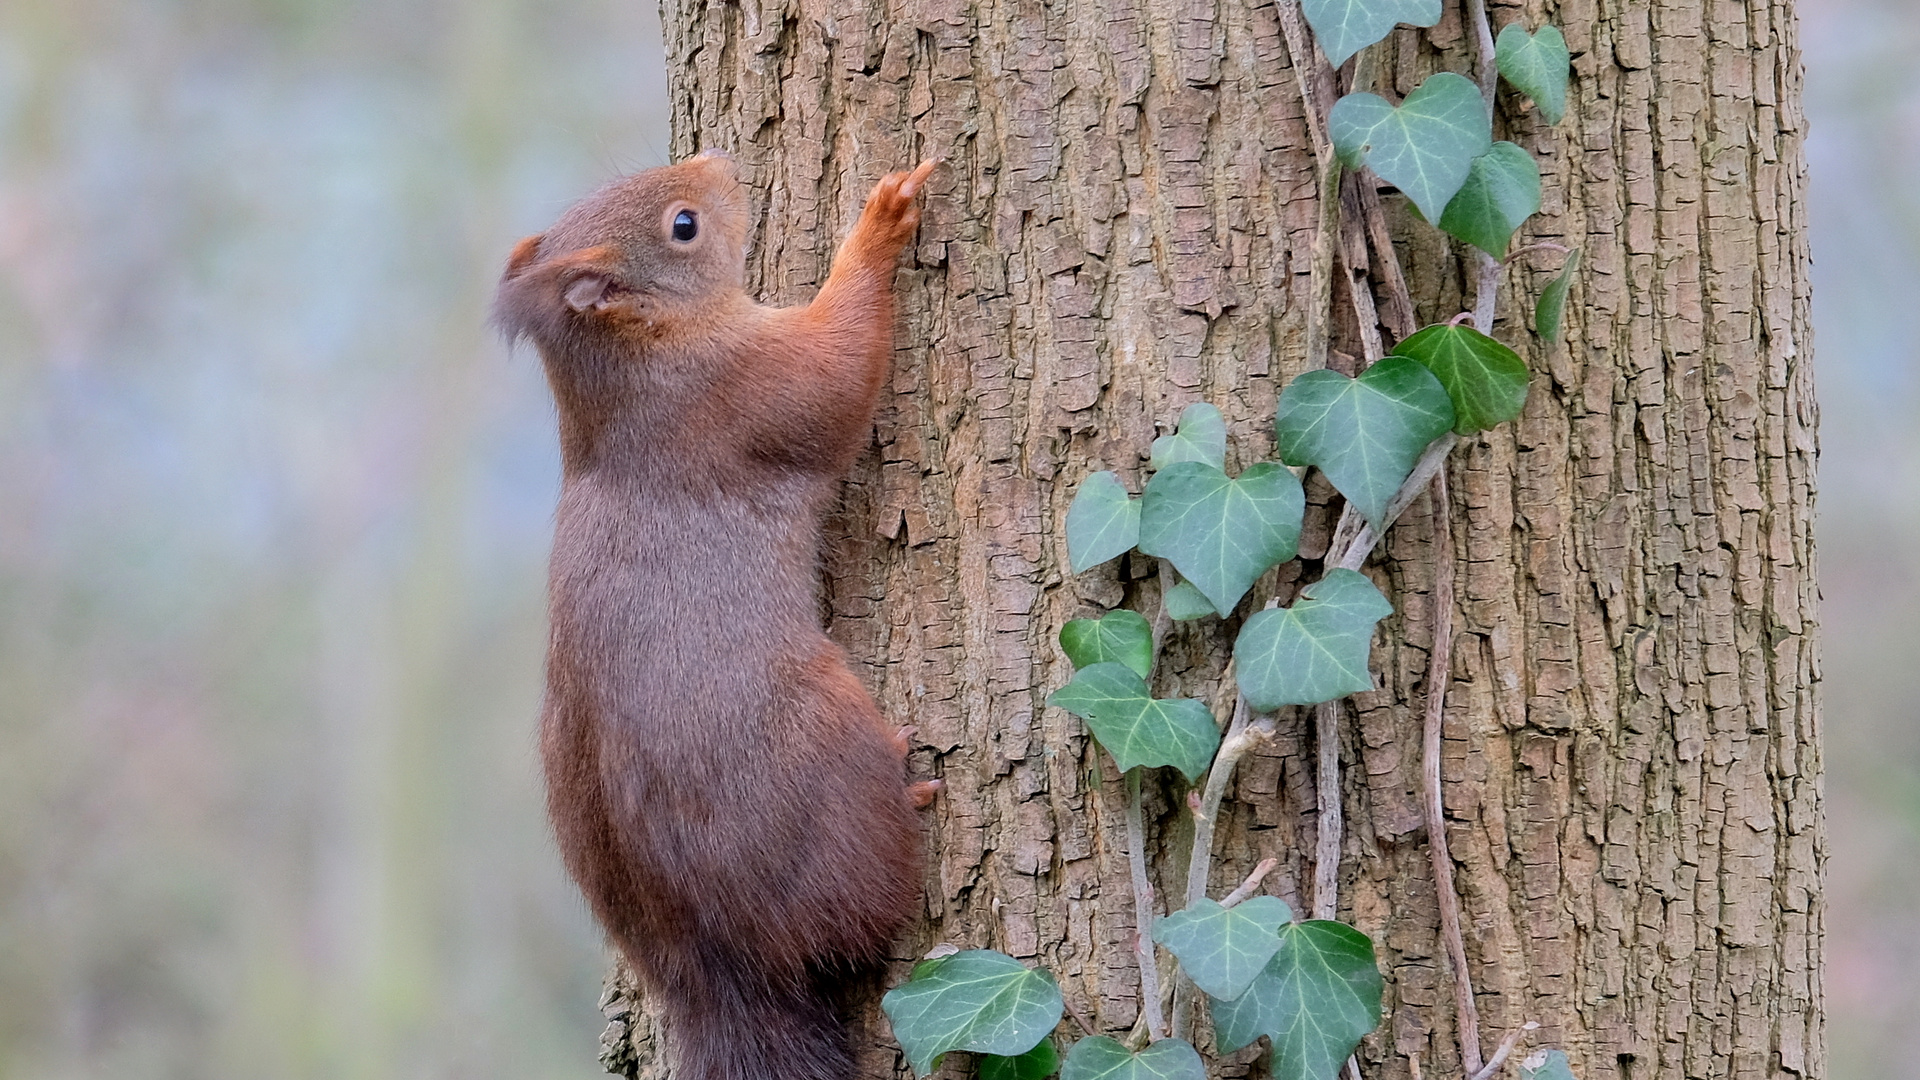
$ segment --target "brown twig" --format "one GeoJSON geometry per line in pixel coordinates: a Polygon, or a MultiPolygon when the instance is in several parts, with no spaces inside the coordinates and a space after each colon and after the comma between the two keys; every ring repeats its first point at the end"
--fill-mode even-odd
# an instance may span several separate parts
{"type": "MultiPolygon", "coordinates": [[[[1340,191],[1343,209],[1340,221],[1340,251],[1344,272],[1343,276],[1359,329],[1365,366],[1371,366],[1384,356],[1384,345],[1379,330],[1380,320],[1371,286],[1367,233],[1364,224],[1360,190],[1364,187],[1358,174],[1349,173],[1344,178],[1340,191]]],[[[1368,48],[1361,53],[1363,60],[1374,51],[1368,48]]]]}
{"type": "Polygon", "coordinates": [[[1260,883],[1270,872],[1278,866],[1278,859],[1268,858],[1261,861],[1244,881],[1233,891],[1220,901],[1222,908],[1231,908],[1252,897],[1257,890],[1260,883]]]}
{"type": "Polygon", "coordinates": [[[1548,241],[1537,241],[1510,253],[1507,261],[1511,261],[1534,251],[1545,250],[1558,251],[1564,255],[1571,254],[1572,249],[1559,243],[1548,241]]]}
{"type": "Polygon", "coordinates": [[[1090,1024],[1079,1008],[1070,998],[1063,994],[1063,1003],[1066,1010],[1082,1030],[1084,1034],[1091,1037],[1100,1033],[1090,1024]]]}
{"type": "Polygon", "coordinates": [[[1165,1020],[1162,1014],[1155,947],[1151,935],[1154,918],[1154,891],[1147,875],[1144,850],[1145,846],[1141,788],[1141,768],[1137,767],[1126,773],[1127,792],[1126,823],[1129,863],[1133,886],[1136,923],[1136,952],[1142,987],[1142,1009],[1150,1039],[1157,1040],[1166,1036],[1165,1020]]]}
{"type": "Polygon", "coordinates": [[[1340,225],[1342,167],[1326,133],[1324,92],[1316,83],[1315,53],[1311,48],[1298,0],[1281,0],[1278,10],[1315,155],[1320,215],[1309,253],[1309,290],[1306,341],[1306,369],[1317,370],[1326,367],[1331,331],[1333,273],[1340,225]]]}
{"type": "Polygon", "coordinates": [[[1316,820],[1317,832],[1312,907],[1314,919],[1332,919],[1336,917],[1339,862],[1343,841],[1343,811],[1339,767],[1339,723],[1341,715],[1340,698],[1318,704],[1314,710],[1318,758],[1316,793],[1317,801],[1316,820]]]}
{"type": "Polygon", "coordinates": [[[1493,1056],[1482,1068],[1471,1074],[1470,1080],[1490,1080],[1507,1060],[1513,1051],[1527,1034],[1540,1026],[1537,1022],[1529,1021],[1521,1027],[1511,1032],[1505,1037],[1493,1056]]]}
{"type": "Polygon", "coordinates": [[[1441,784],[1442,732],[1446,690],[1450,681],[1453,593],[1453,553],[1446,474],[1440,470],[1432,479],[1434,582],[1431,598],[1433,639],[1427,676],[1427,697],[1423,730],[1422,780],[1430,858],[1438,902],[1441,934],[1453,975],[1457,1028],[1463,1063],[1470,1074],[1482,1068],[1477,1007],[1468,970],[1452,861],[1448,850],[1441,784]]]}
{"type": "Polygon", "coordinates": [[[1397,341],[1410,337],[1418,329],[1417,316],[1411,301],[1409,288],[1403,275],[1379,199],[1378,191],[1372,183],[1359,183],[1358,187],[1360,204],[1373,250],[1374,261],[1386,290],[1386,299],[1382,307],[1386,325],[1397,341]]]}

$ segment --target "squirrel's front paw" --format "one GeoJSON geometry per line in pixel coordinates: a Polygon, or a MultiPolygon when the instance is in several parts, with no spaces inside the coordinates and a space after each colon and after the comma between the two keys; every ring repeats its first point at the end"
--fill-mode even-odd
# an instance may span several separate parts
{"type": "Polygon", "coordinates": [[[923,162],[911,172],[894,172],[882,178],[869,196],[858,227],[859,238],[870,244],[891,248],[890,255],[908,242],[919,222],[919,210],[916,199],[926,179],[942,161],[936,158],[923,162]]]}

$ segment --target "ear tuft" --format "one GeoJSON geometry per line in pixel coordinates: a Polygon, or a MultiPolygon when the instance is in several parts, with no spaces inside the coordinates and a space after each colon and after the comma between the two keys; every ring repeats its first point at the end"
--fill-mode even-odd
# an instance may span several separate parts
{"type": "Polygon", "coordinates": [[[567,286],[564,292],[564,298],[569,307],[576,312],[599,306],[604,301],[610,281],[606,275],[595,273],[584,273],[567,286]]]}
{"type": "Polygon", "coordinates": [[[515,276],[527,268],[537,256],[544,236],[537,234],[525,238],[518,242],[510,254],[504,275],[507,279],[515,276]]]}

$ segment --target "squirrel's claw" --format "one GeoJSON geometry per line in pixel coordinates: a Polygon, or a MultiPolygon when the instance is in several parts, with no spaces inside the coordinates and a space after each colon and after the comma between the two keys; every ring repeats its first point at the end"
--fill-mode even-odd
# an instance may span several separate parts
{"type": "Polygon", "coordinates": [[[902,198],[911,199],[936,167],[945,160],[937,157],[928,159],[919,165],[900,182],[898,193],[902,198]]]}

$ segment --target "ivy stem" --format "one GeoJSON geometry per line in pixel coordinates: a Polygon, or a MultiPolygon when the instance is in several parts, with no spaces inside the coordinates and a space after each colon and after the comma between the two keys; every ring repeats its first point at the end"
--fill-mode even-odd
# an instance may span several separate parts
{"type": "MultiPolygon", "coordinates": [[[[1457,436],[1449,432],[1430,444],[1417,461],[1412,472],[1389,502],[1384,514],[1383,529],[1391,526],[1398,517],[1428,486],[1433,477],[1442,470],[1448,456],[1459,441],[1457,436]]],[[[1358,570],[1378,544],[1381,533],[1377,532],[1349,507],[1343,514],[1341,524],[1343,528],[1348,524],[1347,513],[1353,512],[1353,521],[1357,523],[1352,539],[1343,547],[1330,545],[1328,561],[1342,568],[1358,570]]],[[[1340,536],[1341,529],[1336,529],[1336,541],[1340,536]]]]}
{"type": "Polygon", "coordinates": [[[1066,1011],[1074,1020],[1086,1036],[1092,1037],[1101,1033],[1089,1023],[1078,1006],[1073,1003],[1071,999],[1063,994],[1063,1003],[1066,1011]]]}
{"type": "Polygon", "coordinates": [[[1451,676],[1451,660],[1454,557],[1445,471],[1439,471],[1432,477],[1432,501],[1434,582],[1430,600],[1432,615],[1432,640],[1427,677],[1427,695],[1423,731],[1422,779],[1429,852],[1437,896],[1441,933],[1453,974],[1457,1032],[1465,1071],[1474,1075],[1483,1068],[1477,1009],[1467,964],[1453,865],[1448,848],[1441,784],[1442,732],[1446,692],[1451,676]]]}
{"type": "Polygon", "coordinates": [[[1315,705],[1315,737],[1318,744],[1317,797],[1317,830],[1312,907],[1314,919],[1334,919],[1337,915],[1338,874],[1344,827],[1339,765],[1339,722],[1341,717],[1340,698],[1315,705]]]}
{"type": "Polygon", "coordinates": [[[1539,1023],[1529,1020],[1522,1027],[1511,1032],[1505,1037],[1493,1056],[1484,1066],[1470,1075],[1470,1080],[1487,1080],[1496,1075],[1513,1051],[1528,1033],[1539,1028],[1539,1023]]]}
{"type": "Polygon", "coordinates": [[[1556,251],[1564,255],[1571,254],[1572,249],[1564,245],[1549,241],[1539,241],[1528,245],[1509,254],[1507,261],[1509,262],[1522,256],[1538,250],[1547,250],[1556,251]]]}
{"type": "MultiPolygon", "coordinates": [[[[1498,76],[1495,40],[1492,34],[1484,0],[1469,0],[1468,6],[1478,50],[1477,65],[1478,81],[1489,117],[1493,114],[1498,76]]],[[[1496,315],[1497,294],[1504,265],[1491,255],[1476,250],[1476,299],[1474,310],[1476,328],[1482,333],[1491,336],[1496,315]]]]}
{"type": "Polygon", "coordinates": [[[1256,892],[1261,881],[1278,866],[1278,859],[1268,858],[1259,862],[1247,878],[1233,891],[1220,901],[1222,908],[1231,908],[1251,898],[1256,892]]]}
{"type": "Polygon", "coordinates": [[[1477,73],[1479,86],[1490,115],[1493,108],[1498,76],[1495,40],[1492,33],[1484,0],[1469,0],[1469,13],[1473,25],[1478,53],[1477,73]]]}
{"type": "MultiPolygon", "coordinates": [[[[1386,350],[1380,331],[1381,320],[1372,290],[1367,231],[1363,223],[1366,215],[1362,192],[1366,185],[1358,173],[1352,173],[1342,186],[1341,247],[1346,279],[1360,334],[1365,363],[1369,366],[1383,358],[1386,350]]],[[[1351,91],[1370,91],[1376,79],[1378,64],[1378,48],[1368,45],[1355,55],[1351,91]]],[[[1316,50],[1316,64],[1326,64],[1316,50]]]]}
{"type": "MultiPolygon", "coordinates": [[[[1370,283],[1366,233],[1359,223],[1361,212],[1358,174],[1348,174],[1347,181],[1342,184],[1340,195],[1345,209],[1340,236],[1344,277],[1360,333],[1364,366],[1370,366],[1384,357],[1385,347],[1380,331],[1380,318],[1370,283]]],[[[1362,50],[1363,60],[1370,50],[1362,50]]]]}
{"type": "Polygon", "coordinates": [[[1151,935],[1154,918],[1154,892],[1146,871],[1144,830],[1141,787],[1141,766],[1126,771],[1128,794],[1126,812],[1129,863],[1133,885],[1136,922],[1136,951],[1141,980],[1141,1006],[1150,1042],[1167,1036],[1162,1011],[1155,948],[1151,935]]]}
{"type": "Polygon", "coordinates": [[[1156,666],[1162,646],[1173,622],[1166,598],[1177,581],[1177,574],[1170,560],[1162,558],[1157,560],[1157,571],[1160,590],[1160,603],[1151,628],[1151,647],[1154,667],[1156,666]]]}
{"type": "Polygon", "coordinates": [[[1310,42],[1298,0],[1281,0],[1278,6],[1281,24],[1316,158],[1320,217],[1310,250],[1308,316],[1306,335],[1306,370],[1325,369],[1329,350],[1333,295],[1332,283],[1340,230],[1342,166],[1327,134],[1325,120],[1330,103],[1324,100],[1334,89],[1330,79],[1325,78],[1310,42]]]}
{"type": "Polygon", "coordinates": [[[1330,347],[1330,326],[1332,319],[1334,262],[1337,251],[1336,237],[1339,231],[1341,163],[1329,147],[1322,151],[1319,172],[1319,188],[1322,203],[1320,218],[1310,250],[1310,270],[1306,361],[1307,371],[1326,368],[1330,347]]]}
{"type": "Polygon", "coordinates": [[[1209,770],[1199,804],[1194,810],[1195,821],[1192,854],[1189,860],[1185,899],[1186,905],[1190,906],[1205,897],[1218,812],[1238,759],[1265,735],[1249,733],[1249,708],[1244,696],[1238,696],[1226,734],[1209,770]]]}
{"type": "MultiPolygon", "coordinates": [[[[1210,873],[1212,849],[1219,811],[1238,761],[1251,748],[1271,736],[1275,728],[1274,718],[1268,713],[1253,721],[1245,695],[1236,695],[1235,705],[1220,747],[1209,768],[1204,787],[1197,800],[1189,802],[1194,818],[1194,835],[1189,856],[1185,903],[1189,908],[1205,896],[1210,873]]],[[[1184,975],[1178,975],[1175,982],[1172,1009],[1172,1031],[1175,1037],[1188,1038],[1191,1028],[1195,988],[1184,975]]],[[[1263,863],[1267,870],[1259,870],[1246,883],[1252,886],[1272,868],[1263,863]]],[[[1276,598],[1266,604],[1268,610],[1278,605],[1276,598]]]]}

